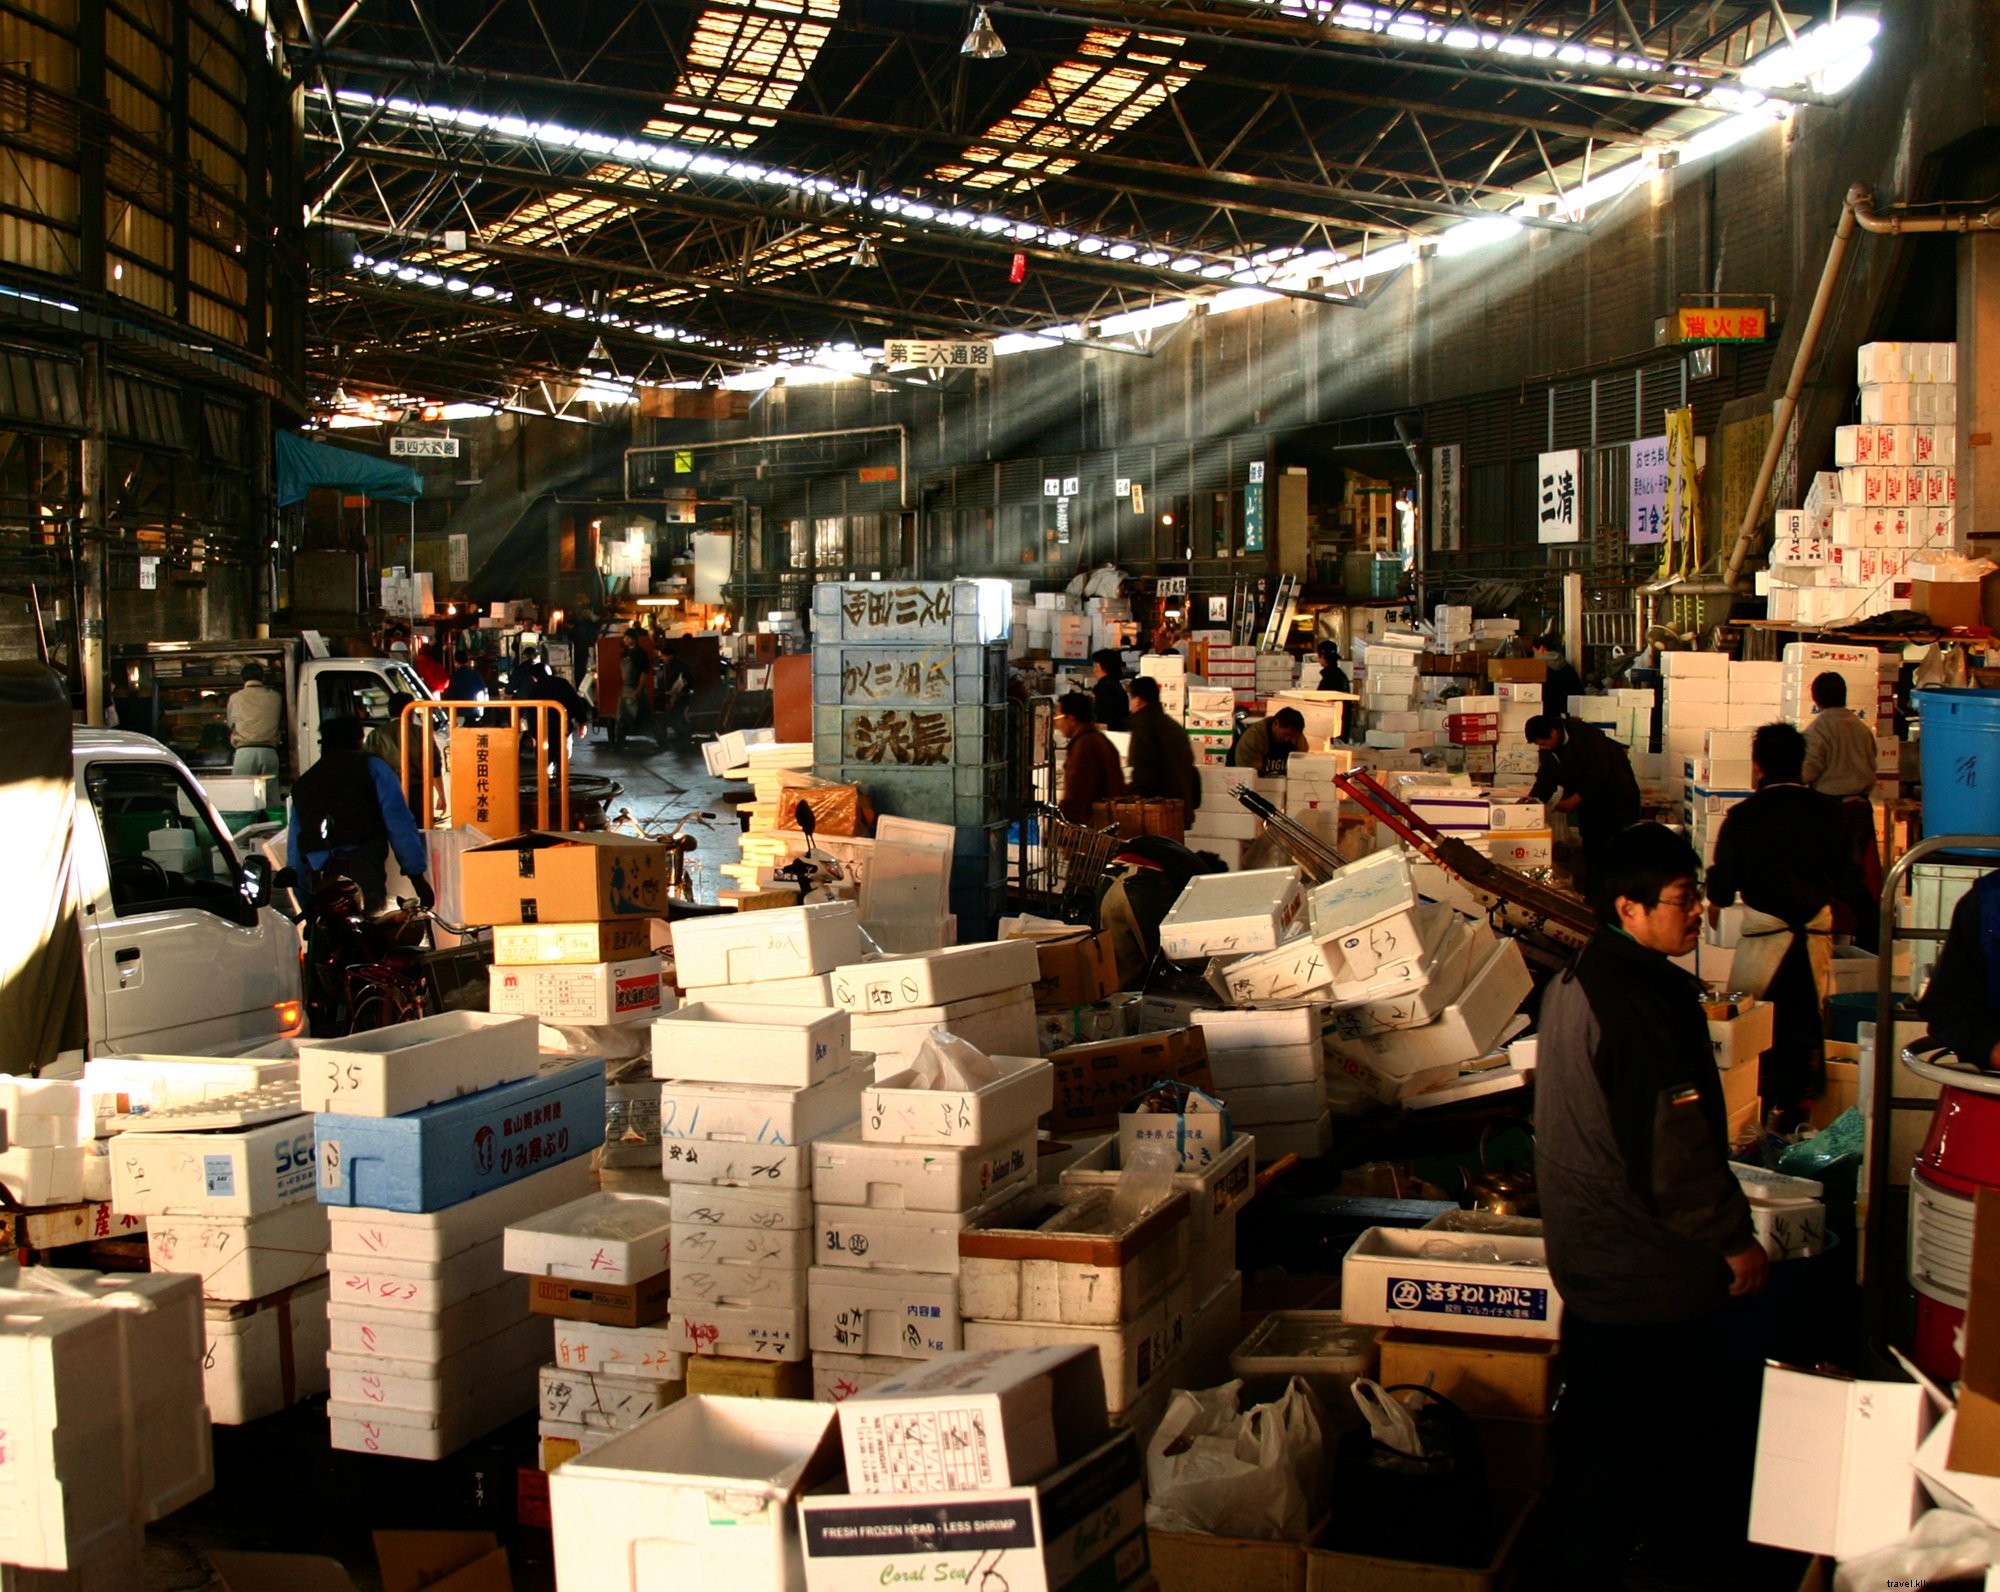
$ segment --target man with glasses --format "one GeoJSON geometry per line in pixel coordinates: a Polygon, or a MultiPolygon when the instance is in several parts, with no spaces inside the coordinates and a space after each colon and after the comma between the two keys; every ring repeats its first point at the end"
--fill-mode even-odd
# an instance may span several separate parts
{"type": "Polygon", "coordinates": [[[1695,1556],[1713,1585],[1730,1584],[1719,1557],[1741,1548],[1747,1523],[1759,1361],[1736,1350],[1731,1301],[1763,1287],[1768,1266],[1727,1156],[1725,1104],[1696,980],[1669,960],[1695,947],[1702,917],[1697,858],[1686,842],[1658,824],[1640,824],[1609,837],[1591,886],[1599,928],[1568,970],[1547,988],[1541,1009],[1537,1080],[1537,1171],[1550,1271],[1563,1300],[1564,1397],[1558,1413],[1556,1552],[1565,1588],[1623,1586],[1626,1561],[1637,1546],[1695,1556]]]}

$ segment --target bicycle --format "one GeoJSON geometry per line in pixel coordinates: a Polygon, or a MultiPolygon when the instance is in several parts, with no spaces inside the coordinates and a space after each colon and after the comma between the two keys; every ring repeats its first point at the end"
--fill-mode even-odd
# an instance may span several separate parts
{"type": "Polygon", "coordinates": [[[462,938],[468,932],[419,903],[401,902],[381,914],[367,915],[360,887],[342,875],[325,873],[293,920],[304,927],[305,1001],[309,1030],[315,1038],[340,1037],[422,1018],[447,1009],[439,979],[441,960],[461,953],[437,950],[432,943],[432,924],[462,938]]]}

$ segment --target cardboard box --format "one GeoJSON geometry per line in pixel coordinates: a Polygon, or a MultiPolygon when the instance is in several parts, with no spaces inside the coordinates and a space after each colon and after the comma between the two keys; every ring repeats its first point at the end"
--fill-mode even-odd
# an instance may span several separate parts
{"type": "MultiPolygon", "coordinates": [[[[752,1360],[714,1354],[700,1354],[687,1357],[687,1385],[689,1394],[752,1398],[803,1399],[814,1396],[812,1365],[806,1361],[752,1360]]],[[[802,1322],[797,1335],[803,1340],[804,1330],[802,1322]]]]}
{"type": "Polygon", "coordinates": [[[1545,660],[1488,658],[1486,666],[1488,679],[1498,685],[1505,683],[1541,684],[1547,680],[1547,665],[1545,660]]]}
{"type": "Polygon", "coordinates": [[[1012,1142],[991,1146],[936,1147],[891,1145],[863,1141],[858,1124],[818,1137],[810,1146],[813,1196],[822,1205],[896,1211],[956,1213],[975,1208],[1001,1191],[1033,1184],[1037,1167],[1035,1129],[1026,1130],[1012,1142]]]}
{"type": "Polygon", "coordinates": [[[1091,1454],[1032,1486],[896,1494],[812,1495],[801,1500],[798,1510],[808,1592],[866,1592],[919,1580],[928,1585],[1007,1587],[1007,1592],[1061,1592],[1065,1587],[1119,1588],[1142,1584],[1148,1564],[1140,1459],[1132,1434],[1120,1433],[1091,1454]]]}
{"type": "Polygon", "coordinates": [[[1965,1342],[1956,1426],[1949,1452],[1951,1468],[1986,1476],[2000,1476],[2000,1191],[1982,1187],[1975,1196],[1969,1296],[1966,1303],[1965,1342]]]}
{"type": "Polygon", "coordinates": [[[298,1040],[302,1110],[354,1116],[392,1117],[535,1075],[540,1063],[537,1047],[537,1025],[523,1016],[472,1012],[449,1012],[338,1038],[298,1040]]]}
{"type": "Polygon", "coordinates": [[[1442,1566],[1320,1547],[1307,1549],[1305,1592],[1494,1592],[1513,1583],[1512,1574],[1541,1501],[1536,1492],[1496,1492],[1491,1507],[1495,1528],[1491,1559],[1476,1567],[1442,1566]]]}
{"type": "MultiPolygon", "coordinates": [[[[382,1592],[512,1592],[507,1553],[492,1534],[484,1532],[378,1531],[373,1534],[382,1592]]],[[[307,1555],[210,1551],[207,1556],[227,1592],[355,1592],[355,1582],[337,1561],[307,1555]]]]}
{"type": "Polygon", "coordinates": [[[1054,1068],[1048,1060],[1004,1054],[990,1058],[999,1074],[994,1081],[972,1089],[927,1089],[918,1087],[916,1073],[897,1072],[862,1091],[860,1121],[862,1139],[876,1143],[977,1146],[998,1143],[1030,1130],[1054,1103],[1054,1068]]]}
{"type": "Polygon", "coordinates": [[[852,1068],[851,1016],[848,1010],[703,1003],[686,1005],[664,1015],[652,1027],[652,1070],[655,1078],[801,1088],[823,1083],[852,1068]]]}
{"type": "Polygon", "coordinates": [[[1748,1537],[1751,1542],[1848,1560],[1900,1542],[1924,1505],[1912,1462],[1936,1415],[1926,1388],[1915,1382],[1861,1381],[1847,1376],[1766,1364],[1748,1537]]]}
{"type": "MultiPolygon", "coordinates": [[[[1194,1090],[1178,1110],[1120,1112],[1117,1122],[1120,1160],[1129,1166],[1154,1149],[1165,1153],[1173,1172],[1195,1171],[1216,1164],[1229,1146],[1233,1132],[1231,1111],[1219,1100],[1194,1090]]],[[[1316,1116],[1323,1104],[1323,1079],[1316,1074],[1309,1085],[1285,1085],[1280,1088],[1318,1087],[1322,1094],[1310,1114],[1316,1116]]]]}
{"type": "Polygon", "coordinates": [[[1343,1261],[1341,1298],[1344,1318],[1353,1324],[1408,1327],[1492,1336],[1559,1339],[1562,1304],[1546,1269],[1542,1239],[1500,1235],[1485,1239],[1497,1249],[1502,1263],[1424,1258],[1420,1249],[1434,1235],[1418,1230],[1377,1227],[1366,1230],[1349,1249],[1343,1261]]]}
{"type": "Polygon", "coordinates": [[[1033,999],[1038,1009],[1059,1009],[1099,1002],[1118,990],[1118,981],[1114,951],[1108,934],[1084,932],[1068,938],[1034,938],[1039,971],[1033,985],[1033,999]]]}
{"type": "Polygon", "coordinates": [[[794,1500],[837,1474],[839,1453],[832,1406],[806,1402],[704,1397],[686,1398],[592,1452],[571,1460],[549,1477],[556,1573],[561,1584],[603,1592],[651,1592],[663,1586],[768,1588],[773,1592],[800,1592],[804,1585],[794,1500]]]}
{"type": "Polygon", "coordinates": [[[1154,1584],[1163,1592],[1305,1592],[1308,1556],[1305,1542],[1222,1537],[1209,1534],[1152,1529],[1147,1532],[1154,1584]]]}
{"type": "Polygon", "coordinates": [[[681,920],[673,925],[673,950],[677,981],[683,986],[736,985],[817,975],[860,960],[862,951],[860,907],[857,903],[837,901],[752,913],[681,920]]]}
{"type": "Polygon", "coordinates": [[[623,962],[648,956],[651,950],[651,922],[644,918],[616,918],[594,922],[500,925],[493,928],[493,949],[495,965],[576,964],[623,962]]]}
{"type": "Polygon", "coordinates": [[[1475,1418],[1534,1420],[1547,1415],[1561,1386],[1559,1346],[1554,1340],[1484,1337],[1393,1328],[1382,1333],[1379,1339],[1380,1379],[1385,1386],[1426,1383],[1475,1418]]]}
{"type": "Polygon", "coordinates": [[[670,1201],[651,1196],[600,1191],[508,1225],[503,1238],[503,1264],[507,1272],[618,1284],[636,1283],[667,1269],[671,1255],[672,1208],[670,1201]]]}
{"type": "Polygon", "coordinates": [[[670,1274],[664,1271],[633,1284],[617,1285],[544,1276],[529,1278],[529,1308],[536,1315],[622,1327],[644,1327],[667,1316],[670,1293],[670,1274]]]}
{"type": "Polygon", "coordinates": [[[632,960],[589,964],[567,963],[492,966],[488,981],[490,1011],[531,1016],[544,1023],[589,1026],[650,1020],[678,1004],[670,986],[663,988],[663,961],[658,956],[643,956],[632,960]]]}
{"type": "Polygon", "coordinates": [[[632,915],[665,916],[667,896],[666,848],[663,844],[618,834],[530,831],[514,838],[469,848],[460,854],[460,907],[467,923],[497,925],[548,923],[562,924],[632,915]]]}
{"type": "Polygon", "coordinates": [[[1027,941],[1008,940],[952,947],[920,955],[853,964],[833,970],[832,985],[835,1003],[849,1012],[877,1012],[933,1006],[1037,984],[1041,976],[1038,949],[1027,941]]]}
{"type": "Polygon", "coordinates": [[[1053,1065],[1054,1099],[1050,1114],[1051,1126],[1058,1135],[1116,1129],[1121,1110],[1145,1088],[1158,1081],[1181,1082],[1212,1094],[1213,1086],[1204,1037],[1199,1029],[1178,1029],[1066,1048],[1048,1058],[1053,1065]]]}

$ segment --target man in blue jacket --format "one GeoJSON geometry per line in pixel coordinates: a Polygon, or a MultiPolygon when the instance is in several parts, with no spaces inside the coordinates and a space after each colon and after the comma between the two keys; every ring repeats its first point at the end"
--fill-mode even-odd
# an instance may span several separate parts
{"type": "Polygon", "coordinates": [[[345,876],[361,888],[368,912],[380,911],[387,902],[387,858],[392,846],[398,863],[425,908],[433,904],[434,896],[427,878],[428,854],[394,768],[362,749],[365,727],[358,718],[336,718],[325,721],[320,730],[321,756],[293,785],[287,857],[304,890],[311,890],[315,876],[325,871],[345,876]]]}

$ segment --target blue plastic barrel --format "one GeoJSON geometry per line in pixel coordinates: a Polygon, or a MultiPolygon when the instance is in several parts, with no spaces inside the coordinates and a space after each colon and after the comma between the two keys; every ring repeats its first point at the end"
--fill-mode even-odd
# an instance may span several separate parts
{"type": "Polygon", "coordinates": [[[1921,772],[1923,788],[1923,828],[1925,835],[2000,835],[2000,690],[1967,688],[1933,688],[1913,693],[1921,728],[1921,772]]]}

